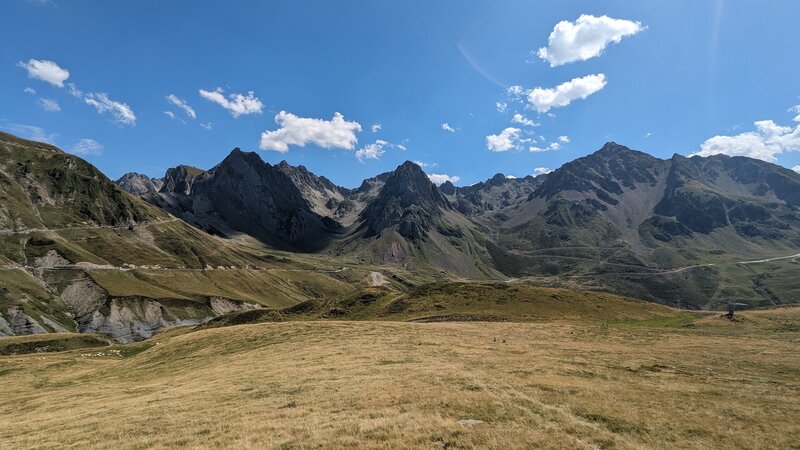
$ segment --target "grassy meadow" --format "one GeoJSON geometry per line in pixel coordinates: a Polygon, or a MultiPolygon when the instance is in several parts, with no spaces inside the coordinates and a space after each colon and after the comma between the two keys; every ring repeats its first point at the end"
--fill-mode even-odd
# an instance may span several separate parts
{"type": "Polygon", "coordinates": [[[141,343],[96,347],[74,343],[67,352],[0,355],[0,448],[165,448],[170,447],[317,448],[797,448],[800,438],[800,358],[795,357],[800,343],[800,307],[744,312],[732,323],[717,313],[655,312],[616,320],[586,321],[554,312],[549,321],[511,322],[288,321],[202,329],[172,329],[141,343]]]}

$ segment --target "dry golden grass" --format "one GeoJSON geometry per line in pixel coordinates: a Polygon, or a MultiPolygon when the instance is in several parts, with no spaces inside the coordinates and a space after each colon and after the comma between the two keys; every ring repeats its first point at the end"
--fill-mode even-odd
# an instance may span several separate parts
{"type": "Polygon", "coordinates": [[[183,447],[283,448],[506,448],[797,448],[800,438],[800,346],[800,308],[741,313],[742,322],[730,323],[715,314],[697,317],[694,326],[686,327],[658,321],[627,322],[608,326],[582,322],[502,323],[294,322],[248,325],[187,333],[173,330],[144,343],[117,347],[126,358],[103,349],[81,350],[55,354],[0,357],[0,448],[150,448],[183,447]],[[461,418],[484,421],[476,425],[459,425],[461,418]]]}

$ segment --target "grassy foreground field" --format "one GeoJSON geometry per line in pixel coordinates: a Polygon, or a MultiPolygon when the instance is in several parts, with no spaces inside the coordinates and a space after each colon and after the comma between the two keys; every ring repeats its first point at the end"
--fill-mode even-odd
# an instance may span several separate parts
{"type": "Polygon", "coordinates": [[[741,321],[731,323],[714,313],[613,322],[608,325],[573,320],[530,323],[281,322],[199,330],[172,330],[140,343],[54,353],[0,357],[0,448],[148,448],[179,447],[292,448],[296,447],[443,448],[797,448],[800,441],[800,361],[800,308],[781,308],[740,314],[741,321]]]}

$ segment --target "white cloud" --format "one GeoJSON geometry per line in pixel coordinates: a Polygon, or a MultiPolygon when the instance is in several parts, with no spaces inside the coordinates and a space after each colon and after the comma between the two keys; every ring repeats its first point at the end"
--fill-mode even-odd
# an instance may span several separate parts
{"type": "Polygon", "coordinates": [[[368,144],[364,147],[356,151],[355,155],[358,160],[363,163],[364,159],[379,159],[379,157],[385,153],[384,147],[392,145],[387,142],[382,140],[376,140],[376,143],[368,144]]]}
{"type": "Polygon", "coordinates": [[[530,146],[529,149],[530,152],[537,153],[545,152],[549,151],[549,149],[536,146],[530,146]]]}
{"type": "Polygon", "coordinates": [[[433,163],[429,163],[419,160],[414,160],[413,162],[419,166],[423,168],[432,168],[437,166],[439,164],[433,163]]]}
{"type": "Polygon", "coordinates": [[[207,130],[212,130],[212,123],[210,122],[206,122],[208,123],[200,123],[200,126],[207,130]]]}
{"type": "Polygon", "coordinates": [[[512,123],[517,123],[522,125],[525,126],[535,127],[541,125],[537,123],[536,123],[532,120],[527,118],[521,114],[517,113],[515,113],[512,119],[512,123]]]}
{"type": "Polygon", "coordinates": [[[546,113],[552,108],[568,106],[573,100],[580,99],[585,99],[589,96],[599,91],[605,87],[606,81],[604,74],[595,74],[579,78],[575,78],[567,82],[561,84],[554,88],[545,88],[537,87],[530,91],[527,98],[529,103],[540,113],[546,113]]]}
{"type": "Polygon", "coordinates": [[[502,152],[518,148],[521,143],[527,141],[521,138],[521,129],[517,128],[509,127],[504,129],[501,133],[496,135],[494,134],[486,136],[486,146],[491,151],[498,152],[502,152]]]}
{"type": "Polygon", "coordinates": [[[67,87],[69,94],[73,96],[78,98],[82,98],[83,94],[83,92],[77,88],[75,84],[73,83],[67,83],[67,87]]]}
{"type": "Polygon", "coordinates": [[[506,88],[506,95],[515,100],[520,101],[529,95],[529,91],[518,85],[514,85],[506,88]]]}
{"type": "Polygon", "coordinates": [[[27,87],[23,89],[23,92],[29,94],[34,95],[36,94],[36,90],[30,87],[27,87]]]}
{"type": "Polygon", "coordinates": [[[30,59],[27,63],[20,61],[17,66],[23,68],[28,72],[28,78],[38,79],[46,82],[58,87],[64,87],[64,81],[69,78],[69,71],[58,66],[58,64],[52,61],[46,60],[42,60],[30,59]]]}
{"type": "Polygon", "coordinates": [[[445,122],[441,124],[441,129],[448,132],[455,133],[456,129],[455,129],[446,122],[445,122]]]}
{"type": "Polygon", "coordinates": [[[506,175],[505,177],[508,179],[517,179],[517,177],[512,175],[506,175]]]}
{"type": "Polygon", "coordinates": [[[57,101],[50,99],[43,98],[39,98],[37,101],[40,106],[46,111],[51,112],[58,112],[61,110],[60,106],[57,101]]]}
{"type": "Polygon", "coordinates": [[[407,148],[405,145],[401,144],[397,144],[396,147],[399,149],[404,151],[408,149],[407,148]]]}
{"type": "Polygon", "coordinates": [[[3,126],[4,129],[13,134],[19,135],[25,139],[40,142],[48,143],[54,145],[57,134],[53,133],[48,133],[40,127],[36,126],[20,124],[10,124],[7,126],[3,126]]]}
{"type": "Polygon", "coordinates": [[[371,128],[372,133],[376,133],[382,129],[382,125],[380,123],[376,123],[372,125],[371,124],[370,130],[371,128]]]}
{"type": "Polygon", "coordinates": [[[542,59],[550,63],[551,68],[557,66],[577,61],[582,61],[599,56],[610,43],[619,43],[623,37],[631,36],[645,29],[640,22],[620,19],[614,19],[607,16],[596,17],[591,15],[581,15],[575,22],[563,21],[556,24],[549,37],[548,47],[539,48],[537,55],[542,59]]]}
{"type": "Polygon", "coordinates": [[[534,168],[533,173],[535,175],[539,175],[546,174],[552,172],[552,169],[551,169],[544,167],[536,167],[538,168],[534,168]]]}
{"type": "Polygon", "coordinates": [[[508,104],[506,102],[498,101],[497,101],[495,107],[496,105],[496,110],[501,113],[503,113],[507,112],[508,108],[508,104]]]}
{"type": "Polygon", "coordinates": [[[795,151],[800,151],[800,124],[793,128],[789,126],[781,126],[770,120],[754,122],[755,130],[732,136],[715,136],[702,143],[699,151],[689,156],[709,156],[717,154],[725,154],[731,156],[744,156],[759,159],[770,162],[776,162],[776,155],[786,152],[795,151]]]}
{"type": "Polygon", "coordinates": [[[92,139],[85,138],[80,140],[69,148],[69,152],[74,154],[83,156],[92,155],[98,155],[102,154],[104,147],[103,145],[92,139]]]}
{"type": "Polygon", "coordinates": [[[794,172],[800,173],[800,165],[796,165],[798,166],[794,166],[791,170],[796,171],[794,172]]]}
{"type": "Polygon", "coordinates": [[[345,120],[342,114],[336,112],[330,121],[312,118],[302,118],[285,111],[280,111],[275,117],[275,122],[281,127],[277,130],[266,131],[261,134],[260,149],[277,151],[282,153],[288,151],[288,145],[295,145],[304,147],[308,142],[327,149],[332,148],[353,149],[358,141],[355,133],[359,132],[363,129],[358,122],[345,120]]]}
{"type": "Polygon", "coordinates": [[[789,109],[788,112],[798,114],[797,116],[792,119],[792,120],[796,122],[800,122],[800,105],[796,105],[789,109]]]}
{"type": "Polygon", "coordinates": [[[180,121],[180,122],[185,124],[186,122],[171,111],[167,110],[165,110],[164,113],[166,116],[173,120],[175,120],[180,121]]]}
{"type": "Polygon", "coordinates": [[[217,104],[230,111],[233,117],[237,118],[242,115],[254,114],[262,112],[263,104],[260,99],[254,96],[254,91],[249,91],[246,95],[238,93],[229,94],[226,99],[223,88],[218,87],[213,91],[199,90],[199,94],[204,98],[217,104]]]}
{"type": "Polygon", "coordinates": [[[193,108],[187,104],[185,100],[179,98],[173,94],[171,94],[165,97],[170,103],[180,108],[192,119],[196,119],[196,114],[193,108]]]}
{"type": "Polygon", "coordinates": [[[569,143],[570,141],[570,140],[569,136],[564,135],[558,137],[558,141],[561,143],[569,143]]]}
{"type": "Polygon", "coordinates": [[[95,108],[101,114],[109,112],[114,116],[116,122],[128,125],[135,125],[136,117],[132,109],[125,103],[111,100],[106,93],[89,93],[84,97],[84,101],[95,108]]]}
{"type": "Polygon", "coordinates": [[[553,142],[549,144],[548,149],[551,150],[559,150],[561,149],[561,145],[560,144],[556,142],[553,142]]]}
{"type": "Polygon", "coordinates": [[[427,174],[428,178],[436,185],[440,185],[448,181],[452,183],[456,183],[460,180],[460,176],[452,176],[445,174],[427,174]]]}

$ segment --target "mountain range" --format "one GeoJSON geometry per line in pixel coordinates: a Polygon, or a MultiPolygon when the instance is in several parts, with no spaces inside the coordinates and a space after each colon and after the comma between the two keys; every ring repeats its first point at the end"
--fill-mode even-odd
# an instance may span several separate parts
{"type": "MultiPolygon", "coordinates": [[[[266,164],[258,155],[237,150],[208,172],[182,166],[169,170],[160,189],[155,186],[141,198],[208,232],[229,238],[246,235],[274,248],[327,255],[378,264],[392,264],[421,271],[440,270],[460,277],[535,277],[550,284],[590,287],[678,306],[697,308],[720,307],[731,298],[764,305],[789,301],[759,287],[759,281],[736,282],[737,275],[716,266],[763,257],[797,254],[800,246],[800,174],[760,160],[720,155],[688,158],[677,154],[665,160],[610,142],[597,151],[545,175],[511,178],[500,174],[471,186],[457,187],[448,181],[437,188],[417,165],[408,161],[395,170],[364,181],[356,190],[340,187],[300,166],[266,164]]],[[[127,175],[117,182],[125,187],[127,175]]]]}
{"type": "Polygon", "coordinates": [[[199,322],[233,312],[265,308],[288,308],[316,299],[333,299],[366,288],[402,293],[410,287],[441,280],[492,280],[586,291],[603,291],[685,308],[716,309],[731,300],[757,306],[796,302],[798,265],[792,257],[800,253],[800,175],[779,166],[750,158],[721,156],[660,159],[611,142],[595,152],[544,175],[513,178],[498,174],[474,186],[434,185],[419,165],[410,162],[366,180],[356,189],[343,188],[301,166],[266,163],[258,154],[237,149],[208,171],[185,165],[170,168],[160,180],[129,172],[114,183],[89,164],[54,147],[1,134],[0,141],[0,273],[0,334],[14,334],[66,330],[106,332],[122,340],[138,340],[167,325],[199,322]],[[768,271],[752,262],[775,258],[768,271]]]}

